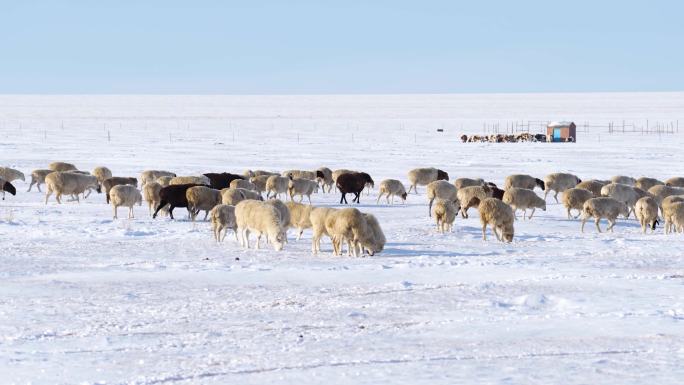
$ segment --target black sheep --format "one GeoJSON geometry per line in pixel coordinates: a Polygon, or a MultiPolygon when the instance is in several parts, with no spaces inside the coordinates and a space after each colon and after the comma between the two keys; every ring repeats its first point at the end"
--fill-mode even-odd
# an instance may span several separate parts
{"type": "Polygon", "coordinates": [[[8,181],[3,180],[5,179],[0,178],[0,189],[3,193],[3,201],[5,198],[5,192],[9,192],[12,195],[16,195],[16,188],[8,181]]]}
{"type": "Polygon", "coordinates": [[[160,190],[160,202],[153,215],[155,219],[160,210],[168,204],[169,206],[169,214],[171,219],[174,219],[172,211],[176,207],[183,207],[187,208],[188,204],[186,196],[186,192],[190,187],[199,186],[205,186],[200,184],[183,184],[179,185],[171,185],[164,187],[160,190]]]}
{"type": "Polygon", "coordinates": [[[246,179],[240,175],[223,172],[224,173],[206,173],[202,175],[206,176],[210,181],[210,186],[211,188],[220,190],[225,188],[229,188],[232,181],[238,179],[246,179]]]}
{"type": "Polygon", "coordinates": [[[352,202],[360,203],[360,195],[367,183],[374,187],[374,183],[370,175],[364,172],[355,172],[353,173],[347,173],[340,175],[337,179],[336,185],[341,193],[340,205],[343,203],[348,204],[346,197],[346,193],[352,193],[356,195],[352,202]]]}

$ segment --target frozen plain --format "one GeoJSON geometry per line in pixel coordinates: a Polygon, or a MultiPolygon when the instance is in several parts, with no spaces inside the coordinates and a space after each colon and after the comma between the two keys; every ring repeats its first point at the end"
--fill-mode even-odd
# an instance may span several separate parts
{"type": "MultiPolygon", "coordinates": [[[[457,218],[453,234],[439,235],[428,217],[424,187],[404,205],[375,205],[377,190],[362,198],[359,208],[376,214],[388,239],[384,253],[368,258],[333,257],[326,241],[321,256],[311,256],[308,230],[301,241],[291,239],[284,252],[241,250],[229,235],[225,244],[214,244],[207,221],[191,224],[179,208],[176,221],[148,218],[146,206],[136,207],[136,220],[113,219],[102,195],[94,195],[82,203],[44,204],[41,192],[25,193],[28,183],[17,182],[18,195],[0,203],[0,383],[215,384],[313,383],[368,384],[391,383],[432,384],[461,383],[524,384],[680,384],[684,379],[684,236],[641,233],[635,219],[619,221],[614,234],[598,234],[591,225],[581,235],[578,221],[566,219],[563,208],[549,199],[548,211],[535,214],[534,221],[517,221],[514,243],[482,242],[476,212],[468,219],[457,218]]],[[[569,171],[587,180],[621,174],[664,178],[684,174],[681,162],[684,134],[608,134],[604,128],[579,133],[577,144],[460,144],[460,133],[481,133],[483,122],[514,120],[572,120],[597,124],[609,121],[672,121],[684,118],[684,93],[659,94],[286,96],[0,96],[0,163],[28,173],[55,160],[69,161],[86,170],[105,164],[117,175],[137,175],[145,168],[169,169],[181,174],[251,169],[312,169],[323,166],[366,170],[376,179],[395,178],[406,181],[406,172],[413,167],[439,166],[452,177],[481,177],[501,185],[507,174],[524,172],[540,177],[550,172],[569,171]]],[[[313,205],[336,205],[340,195],[316,194],[313,205]]]]}

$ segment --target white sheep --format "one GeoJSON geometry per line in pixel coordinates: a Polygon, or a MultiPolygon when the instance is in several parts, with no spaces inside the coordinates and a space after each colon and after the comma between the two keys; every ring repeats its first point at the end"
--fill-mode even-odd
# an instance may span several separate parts
{"type": "Polygon", "coordinates": [[[251,190],[243,188],[236,188],[236,190],[243,194],[244,199],[251,199],[256,200],[263,201],[263,198],[258,192],[251,190]]]}
{"type": "Polygon", "coordinates": [[[199,176],[178,176],[174,177],[169,181],[169,185],[193,184],[204,185],[208,186],[211,184],[209,178],[203,175],[199,176]]]}
{"type": "Polygon", "coordinates": [[[176,174],[168,171],[160,170],[145,170],[140,174],[141,185],[151,182],[155,182],[156,181],[165,186],[165,184],[158,181],[159,178],[163,177],[167,177],[167,181],[176,176],[176,174]]]}
{"type": "Polygon", "coordinates": [[[662,207],[662,202],[666,197],[674,195],[684,195],[684,188],[676,187],[665,185],[658,185],[651,187],[648,191],[655,199],[658,204],[662,207]]]}
{"type": "Polygon", "coordinates": [[[391,202],[393,204],[395,196],[401,197],[402,203],[406,203],[407,193],[403,184],[399,180],[393,179],[386,179],[380,182],[379,188],[379,192],[376,204],[379,204],[379,200],[386,194],[387,204],[390,204],[390,195],[392,199],[391,202]]]}
{"type": "Polygon", "coordinates": [[[362,243],[361,247],[364,252],[372,255],[379,252],[383,250],[386,243],[386,238],[383,232],[377,219],[374,215],[367,213],[363,213],[366,220],[368,230],[372,237],[372,249],[367,248],[362,243]]]}
{"type": "Polygon", "coordinates": [[[581,228],[581,232],[584,232],[584,226],[588,218],[594,217],[596,226],[598,231],[602,232],[599,224],[601,218],[606,218],[610,225],[606,228],[612,232],[618,216],[622,215],[626,217],[629,213],[629,209],[627,205],[613,198],[607,197],[600,197],[598,198],[591,198],[584,203],[582,217],[581,228]]]}
{"type": "Polygon", "coordinates": [[[430,217],[432,211],[432,206],[435,199],[439,199],[446,200],[453,202],[457,201],[457,188],[446,180],[437,180],[430,183],[426,186],[426,196],[429,201],[429,205],[428,212],[430,217]]]}
{"type": "Polygon", "coordinates": [[[255,176],[250,178],[249,180],[254,186],[254,190],[261,194],[265,192],[266,192],[266,185],[268,178],[272,175],[258,175],[260,176],[255,176]]]}
{"type": "Polygon", "coordinates": [[[635,187],[637,187],[643,190],[647,191],[652,187],[658,185],[663,185],[666,183],[655,178],[643,177],[641,177],[636,180],[635,187]]]}
{"type": "Polygon", "coordinates": [[[452,200],[437,199],[434,205],[431,209],[431,214],[435,219],[438,232],[444,233],[448,231],[452,231],[453,225],[457,212],[457,208],[454,204],[452,200]]]}
{"type": "Polygon", "coordinates": [[[512,208],[502,201],[495,198],[485,198],[479,203],[478,208],[482,230],[483,240],[486,240],[486,228],[488,224],[498,240],[502,242],[512,242],[514,235],[514,214],[512,208]]]}
{"type": "Polygon", "coordinates": [[[289,211],[290,219],[289,226],[298,230],[297,240],[300,240],[304,230],[307,229],[312,228],[312,225],[310,217],[311,213],[314,208],[313,206],[290,201],[285,203],[289,211]]]}
{"type": "Polygon", "coordinates": [[[241,188],[249,190],[253,190],[256,191],[256,187],[253,183],[248,180],[240,179],[235,179],[230,182],[229,188],[241,188]]]}
{"type": "Polygon", "coordinates": [[[7,182],[12,182],[16,180],[20,180],[25,181],[25,176],[21,171],[7,167],[0,167],[0,178],[5,180],[7,182]]]}
{"type": "Polygon", "coordinates": [[[330,237],[330,235],[327,231],[325,224],[327,216],[334,212],[339,210],[335,209],[326,207],[316,207],[318,208],[313,208],[310,214],[310,220],[312,227],[312,253],[317,254],[320,250],[320,242],[323,235],[330,237]]]}
{"type": "Polygon", "coordinates": [[[114,215],[113,218],[118,219],[117,211],[119,206],[129,207],[128,219],[134,218],[133,208],[135,204],[142,205],[142,196],[140,192],[136,187],[129,185],[118,185],[111,188],[110,193],[110,201],[113,208],[114,215]]]}
{"type": "Polygon", "coordinates": [[[346,240],[348,244],[348,253],[354,256],[359,256],[362,248],[368,250],[371,256],[377,251],[373,231],[368,228],[368,224],[365,215],[355,208],[347,208],[330,212],[325,219],[325,227],[333,242],[334,254],[341,255],[342,247],[342,243],[346,240]]]}
{"type": "Polygon", "coordinates": [[[217,242],[222,242],[225,238],[228,229],[234,230],[236,241],[239,241],[237,233],[237,224],[235,214],[235,206],[220,204],[210,210],[210,218],[214,237],[217,242]],[[224,236],[221,236],[222,232],[224,236]]]}
{"type": "Polygon", "coordinates": [[[206,220],[211,209],[217,205],[222,203],[222,195],[220,190],[214,189],[207,186],[194,186],[186,189],[187,208],[190,213],[191,219],[194,223],[196,217],[201,210],[205,210],[205,215],[204,220],[206,220]]]}
{"type": "Polygon", "coordinates": [[[298,178],[311,180],[315,180],[317,179],[315,171],[297,170],[286,170],[281,173],[281,176],[290,178],[298,178]]]}
{"type": "Polygon", "coordinates": [[[456,189],[460,189],[465,187],[476,186],[481,186],[485,185],[485,181],[484,180],[479,178],[475,179],[469,178],[457,178],[453,183],[453,184],[456,189]]]}
{"type": "Polygon", "coordinates": [[[662,200],[662,204],[661,205],[663,217],[664,222],[665,234],[667,234],[671,231],[674,224],[673,220],[673,216],[677,208],[673,206],[678,203],[684,202],[684,195],[670,195],[662,200]]]}
{"type": "MultiPolygon", "coordinates": [[[[274,207],[278,210],[280,217],[280,223],[282,228],[286,232],[290,224],[291,219],[289,210],[287,206],[281,200],[277,199],[273,199],[265,202],[265,203],[274,207]]],[[[287,242],[287,238],[285,238],[285,242],[287,242]]]]}
{"type": "Polygon", "coordinates": [[[35,185],[37,186],[39,192],[41,192],[40,185],[44,183],[45,183],[45,179],[47,175],[53,172],[55,172],[49,169],[36,169],[31,172],[31,181],[28,189],[27,192],[30,192],[34,184],[35,185]]]}
{"type": "Polygon", "coordinates": [[[665,183],[667,186],[678,187],[684,187],[684,177],[673,177],[666,180],[665,183]]]}
{"type": "Polygon", "coordinates": [[[58,171],[62,172],[74,170],[78,170],[76,166],[70,163],[62,162],[53,162],[48,165],[49,169],[53,171],[58,171]]]}
{"type": "Polygon", "coordinates": [[[513,174],[506,177],[503,189],[507,190],[511,188],[523,188],[533,190],[537,187],[541,188],[543,192],[545,189],[545,185],[543,180],[524,174],[513,174]]]}
{"type": "Polygon", "coordinates": [[[111,178],[113,175],[110,169],[104,166],[98,166],[93,169],[92,175],[95,176],[100,184],[106,179],[111,178]]]}
{"type": "Polygon", "coordinates": [[[460,211],[463,218],[468,218],[467,210],[471,207],[477,207],[485,199],[492,196],[492,191],[490,187],[486,185],[482,186],[471,186],[465,187],[457,191],[457,198],[460,205],[460,211]]]}
{"type": "Polygon", "coordinates": [[[629,185],[617,183],[613,182],[602,187],[601,192],[602,197],[610,197],[615,199],[626,204],[629,209],[629,212],[633,212],[637,200],[641,197],[635,188],[629,185]]]}
{"type": "Polygon", "coordinates": [[[56,195],[57,202],[61,204],[61,196],[65,194],[75,195],[78,202],[80,201],[78,196],[87,190],[92,188],[100,192],[100,187],[97,180],[94,176],[65,172],[52,172],[46,176],[45,181],[47,187],[46,192],[45,204],[47,204],[50,195],[54,192],[56,195]]]}
{"type": "Polygon", "coordinates": [[[267,199],[279,197],[281,193],[282,194],[287,193],[289,186],[289,178],[273,175],[268,178],[266,184],[267,199]]]}
{"type": "Polygon", "coordinates": [[[576,187],[577,184],[581,183],[581,180],[576,176],[572,174],[564,173],[553,173],[548,175],[544,178],[545,192],[544,199],[545,201],[550,191],[555,191],[554,198],[557,203],[559,202],[557,197],[559,193],[563,192],[570,188],[576,187]]]}
{"type": "Polygon", "coordinates": [[[150,214],[151,216],[158,205],[159,205],[161,200],[160,196],[160,192],[162,185],[156,182],[148,182],[142,186],[143,199],[147,202],[150,214]]]}
{"type": "Polygon", "coordinates": [[[635,186],[637,181],[635,178],[629,176],[617,175],[618,176],[614,176],[609,180],[613,183],[616,183],[631,186],[635,186]]]}
{"type": "Polygon", "coordinates": [[[643,197],[638,200],[635,205],[635,209],[634,209],[636,218],[638,219],[642,227],[642,231],[645,235],[647,227],[650,227],[652,231],[655,231],[655,228],[658,221],[658,216],[659,208],[657,203],[655,199],[651,197],[643,197]]]}
{"type": "Polygon", "coordinates": [[[332,170],[326,167],[321,167],[316,170],[317,172],[317,180],[321,186],[324,193],[330,193],[335,182],[332,177],[332,170]],[[325,190],[327,186],[327,191],[325,190]]]}
{"type": "Polygon", "coordinates": [[[602,187],[609,183],[603,181],[593,180],[589,180],[587,181],[583,181],[577,184],[574,188],[579,188],[587,190],[591,192],[596,197],[601,197],[601,191],[602,187]]]}
{"type": "Polygon", "coordinates": [[[240,190],[236,189],[229,188],[225,188],[221,190],[221,203],[223,204],[235,206],[241,201],[245,200],[245,196],[240,190]]]}
{"type": "Polygon", "coordinates": [[[304,178],[293,178],[289,180],[288,189],[290,200],[294,200],[295,195],[300,195],[300,204],[303,200],[304,195],[308,198],[309,204],[311,204],[311,200],[310,198],[311,194],[319,192],[318,191],[319,184],[315,181],[304,178]]]}
{"type": "Polygon", "coordinates": [[[410,185],[408,193],[413,189],[417,195],[417,186],[419,185],[423,186],[427,185],[432,182],[438,180],[449,180],[448,174],[445,172],[436,168],[418,168],[408,171],[408,178],[410,185]]]}
{"type": "Polygon", "coordinates": [[[593,193],[586,189],[577,187],[568,189],[563,193],[562,201],[564,206],[567,210],[568,219],[574,218],[578,218],[581,214],[583,209],[584,203],[588,200],[595,197],[593,193]],[[579,210],[577,216],[571,216],[571,209],[579,210]]]}
{"type": "Polygon", "coordinates": [[[240,242],[244,247],[249,248],[249,240],[250,232],[256,233],[257,237],[255,247],[259,250],[261,236],[265,234],[276,251],[282,250],[286,239],[285,230],[282,228],[280,214],[275,207],[265,202],[253,200],[243,200],[235,206],[235,213],[236,221],[240,242]]]}
{"type": "Polygon", "coordinates": [[[546,204],[545,200],[539,197],[534,191],[529,189],[512,187],[512,188],[505,190],[502,201],[507,204],[513,209],[514,217],[515,218],[516,211],[519,209],[523,210],[523,219],[525,219],[527,209],[532,207],[532,211],[528,219],[532,219],[534,213],[537,208],[546,211],[546,204]]]}

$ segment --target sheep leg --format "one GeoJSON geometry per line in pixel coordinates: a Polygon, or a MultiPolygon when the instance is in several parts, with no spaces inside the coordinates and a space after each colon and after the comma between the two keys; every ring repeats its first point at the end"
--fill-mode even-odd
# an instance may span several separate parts
{"type": "Polygon", "coordinates": [[[48,202],[48,199],[51,194],[52,193],[50,187],[49,189],[49,185],[46,192],[45,202],[46,206],[48,202]]]}
{"type": "Polygon", "coordinates": [[[60,204],[61,204],[61,195],[63,195],[59,192],[57,192],[55,197],[56,197],[57,202],[60,204]]]}
{"type": "Polygon", "coordinates": [[[559,203],[558,198],[558,193],[560,192],[556,191],[554,195],[554,200],[555,198],[556,203],[559,203]]]}
{"type": "Polygon", "coordinates": [[[607,229],[608,230],[610,230],[610,232],[613,232],[613,228],[616,223],[614,219],[613,220],[609,219],[608,218],[609,225],[607,229]]]}
{"type": "Polygon", "coordinates": [[[117,212],[118,206],[114,205],[113,206],[113,213],[114,211],[113,219],[117,219],[118,217],[117,212]]]}
{"type": "Polygon", "coordinates": [[[430,200],[429,203],[429,208],[428,212],[430,218],[431,216],[431,209],[433,204],[434,198],[430,200]]]}
{"type": "Polygon", "coordinates": [[[482,226],[482,235],[483,241],[484,241],[488,240],[486,238],[486,231],[487,223],[484,223],[482,226]]]}
{"type": "Polygon", "coordinates": [[[582,218],[581,225],[581,232],[584,233],[584,228],[586,221],[588,218],[587,216],[583,216],[582,218]]]}
{"type": "Polygon", "coordinates": [[[28,192],[30,192],[32,187],[35,183],[35,182],[36,181],[32,180],[27,191],[28,192]]]}
{"type": "Polygon", "coordinates": [[[596,226],[599,233],[603,232],[602,231],[599,225],[600,219],[601,218],[596,218],[595,221],[596,226]]]}
{"type": "Polygon", "coordinates": [[[571,209],[569,208],[567,208],[567,218],[570,219],[571,219],[572,215],[571,217],[571,209]]]}
{"type": "Polygon", "coordinates": [[[384,193],[380,192],[377,198],[376,203],[377,204],[379,204],[379,201],[383,195],[383,194],[384,193]]]}
{"type": "MultiPolygon", "coordinates": [[[[391,204],[394,204],[394,194],[391,194],[391,204]]],[[[388,192],[387,198],[387,202],[389,205],[390,201],[389,203],[389,198],[390,194],[388,192]]]]}
{"type": "Polygon", "coordinates": [[[300,230],[296,238],[297,242],[298,241],[300,240],[304,230],[303,228],[298,229],[300,230]]]}
{"type": "Polygon", "coordinates": [[[532,211],[532,212],[529,217],[530,218],[527,218],[531,220],[536,209],[537,208],[533,208],[532,211]]]}
{"type": "Polygon", "coordinates": [[[497,231],[497,227],[499,226],[493,225],[492,226],[492,230],[495,235],[497,239],[497,240],[503,242],[503,240],[502,235],[501,237],[497,231]]]}
{"type": "Polygon", "coordinates": [[[132,205],[129,209],[129,219],[134,219],[134,216],[133,207],[132,205]]]}
{"type": "Polygon", "coordinates": [[[205,210],[205,216],[203,220],[206,221],[209,213],[209,210],[205,210]]]}
{"type": "Polygon", "coordinates": [[[411,191],[414,187],[414,185],[410,185],[409,189],[407,193],[410,193],[411,191]]]}
{"type": "Polygon", "coordinates": [[[346,193],[341,193],[340,205],[341,204],[343,203],[348,204],[346,200],[346,193]]]}
{"type": "Polygon", "coordinates": [[[360,204],[360,195],[362,194],[363,190],[360,191],[353,194],[355,194],[355,199],[354,197],[353,202],[355,201],[358,204],[360,204]]]}
{"type": "Polygon", "coordinates": [[[256,242],[256,247],[255,245],[256,250],[259,250],[260,248],[260,241],[262,234],[263,233],[259,232],[257,233],[256,242]]]}
{"type": "MultiPolygon", "coordinates": [[[[171,219],[174,219],[173,214],[173,212],[172,214],[174,208],[176,207],[172,205],[170,205],[169,208],[168,212],[171,219]]],[[[159,208],[158,209],[159,211],[159,208]]]]}

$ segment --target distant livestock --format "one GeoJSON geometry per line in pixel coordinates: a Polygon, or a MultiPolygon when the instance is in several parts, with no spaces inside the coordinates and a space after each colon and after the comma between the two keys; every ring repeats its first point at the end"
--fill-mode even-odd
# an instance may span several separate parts
{"type": "Polygon", "coordinates": [[[159,193],[160,197],[160,201],[152,217],[156,218],[159,211],[166,206],[169,205],[168,212],[171,219],[174,219],[173,214],[173,209],[177,207],[182,207],[187,208],[188,204],[186,194],[187,189],[197,186],[203,186],[205,185],[193,184],[182,184],[178,185],[170,185],[162,188],[159,193]]]}
{"type": "Polygon", "coordinates": [[[522,188],[510,188],[505,191],[502,201],[507,204],[513,209],[514,217],[517,210],[523,210],[523,219],[525,219],[527,209],[531,208],[532,212],[527,219],[532,219],[534,212],[538,208],[546,212],[546,204],[545,200],[539,197],[533,190],[522,188]]]}
{"type": "Polygon", "coordinates": [[[434,181],[439,180],[449,180],[448,173],[436,168],[417,168],[409,171],[408,174],[408,178],[410,185],[408,192],[409,194],[412,188],[417,195],[417,185],[425,186],[434,181]]]}
{"type": "Polygon", "coordinates": [[[405,203],[407,197],[407,193],[404,186],[401,181],[394,179],[386,179],[380,182],[378,197],[376,203],[377,204],[382,197],[386,195],[387,204],[390,204],[390,197],[392,198],[391,201],[392,205],[394,202],[394,197],[397,196],[401,198],[403,203],[405,203]]]}
{"type": "Polygon", "coordinates": [[[128,185],[132,186],[137,187],[138,182],[136,178],[132,177],[111,177],[102,181],[102,189],[104,189],[106,196],[106,202],[110,204],[110,199],[109,192],[114,186],[121,185],[128,185]]]}
{"type": "Polygon", "coordinates": [[[504,184],[503,190],[507,190],[511,188],[522,188],[526,189],[533,190],[538,186],[543,192],[545,189],[545,184],[543,180],[534,177],[529,175],[521,174],[514,174],[506,177],[504,184]]]}
{"type": "Polygon", "coordinates": [[[52,193],[55,193],[56,201],[61,204],[61,196],[65,194],[75,195],[77,201],[80,202],[79,195],[90,189],[94,189],[99,193],[102,191],[96,177],[93,176],[67,172],[52,172],[46,176],[45,181],[47,187],[46,191],[45,204],[47,204],[49,198],[52,193]]]}
{"type": "Polygon", "coordinates": [[[624,203],[609,197],[601,197],[597,198],[592,198],[584,202],[581,225],[581,232],[584,232],[584,226],[588,218],[595,218],[596,229],[600,232],[602,231],[599,225],[600,219],[604,218],[608,220],[609,225],[607,230],[612,232],[618,216],[622,215],[626,218],[629,214],[629,208],[624,203]]]}
{"type": "Polygon", "coordinates": [[[131,185],[115,185],[109,192],[110,200],[114,213],[113,218],[117,220],[118,214],[117,216],[118,207],[123,206],[129,208],[128,219],[134,218],[133,208],[135,204],[142,205],[142,196],[139,190],[135,187],[131,185]]]}
{"type": "Polygon", "coordinates": [[[486,198],[479,203],[478,209],[480,217],[480,221],[482,226],[482,234],[483,240],[486,240],[486,227],[489,225],[498,240],[502,242],[512,242],[514,235],[514,214],[512,208],[502,201],[495,198],[486,198]]]}
{"type": "Polygon", "coordinates": [[[235,215],[235,206],[220,204],[211,209],[210,214],[210,218],[214,237],[217,242],[222,242],[225,238],[228,229],[231,229],[235,233],[236,241],[239,241],[237,233],[237,225],[235,215]]]}
{"type": "Polygon", "coordinates": [[[31,181],[27,192],[31,192],[30,191],[35,184],[39,192],[41,192],[40,185],[45,183],[46,176],[55,171],[48,169],[36,169],[31,172],[31,181]]]}
{"type": "Polygon", "coordinates": [[[360,195],[367,184],[373,185],[374,182],[370,175],[364,172],[356,172],[354,173],[346,173],[341,175],[337,178],[336,185],[341,194],[340,204],[344,203],[347,204],[346,195],[348,193],[354,194],[355,196],[352,202],[360,203],[360,195]]]}
{"type": "Polygon", "coordinates": [[[250,233],[255,233],[257,237],[255,245],[256,250],[260,248],[260,242],[261,236],[265,234],[276,251],[282,250],[286,241],[286,234],[281,225],[281,215],[275,207],[264,202],[252,200],[246,200],[239,203],[235,208],[235,212],[238,235],[239,240],[243,247],[249,248],[249,241],[250,233]]]}
{"type": "Polygon", "coordinates": [[[554,198],[558,204],[558,194],[563,192],[568,189],[574,187],[582,181],[576,176],[572,174],[564,173],[553,173],[548,175],[544,178],[545,192],[544,199],[545,201],[550,191],[555,191],[554,198]]]}

